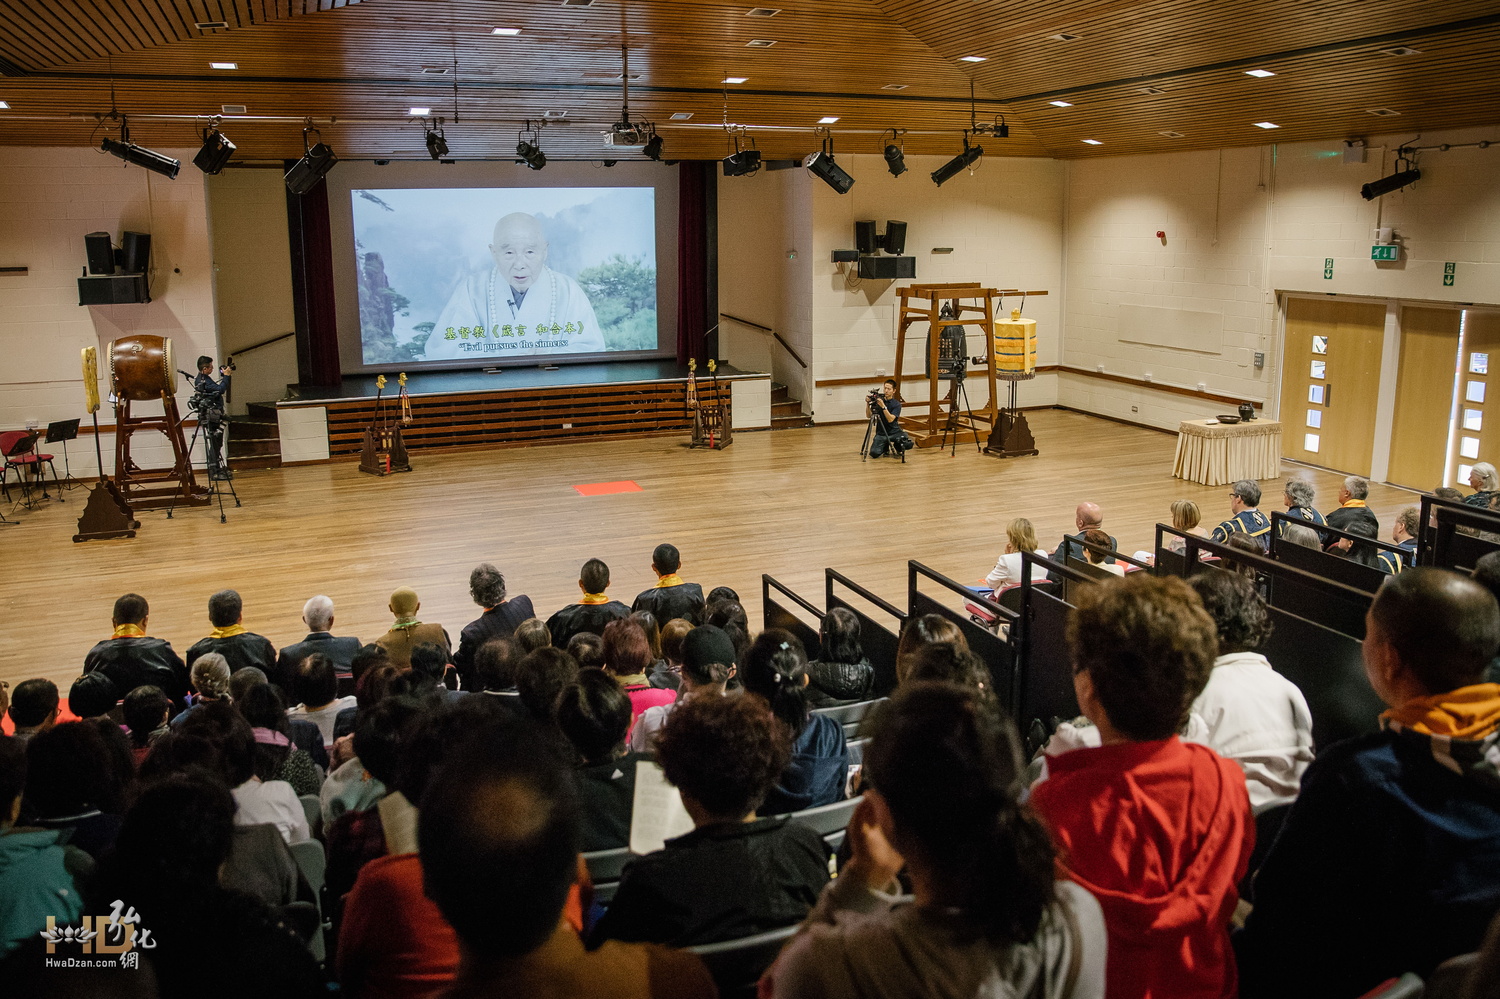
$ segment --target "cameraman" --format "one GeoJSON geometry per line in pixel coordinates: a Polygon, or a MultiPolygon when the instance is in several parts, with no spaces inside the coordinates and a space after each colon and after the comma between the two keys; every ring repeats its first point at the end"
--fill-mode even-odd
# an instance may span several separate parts
{"type": "Polygon", "coordinates": [[[193,408],[197,409],[207,445],[207,462],[210,479],[228,479],[230,474],[222,456],[223,426],[225,415],[225,395],[229,388],[231,367],[227,366],[219,368],[221,379],[216,382],[213,378],[213,360],[211,356],[204,355],[197,358],[198,374],[193,381],[194,397],[192,401],[193,408]]]}
{"type": "MultiPolygon", "coordinates": [[[[874,390],[868,395],[866,409],[867,417],[872,416],[877,420],[877,431],[867,454],[872,458],[882,457],[890,446],[896,445],[901,432],[898,425],[902,405],[897,395],[896,381],[887,378],[879,390],[874,390]]],[[[893,456],[899,457],[899,452],[893,452],[893,456]]]]}

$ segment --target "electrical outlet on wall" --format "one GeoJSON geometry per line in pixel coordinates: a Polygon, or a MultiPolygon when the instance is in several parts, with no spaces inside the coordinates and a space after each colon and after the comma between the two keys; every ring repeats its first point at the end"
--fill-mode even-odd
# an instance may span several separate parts
{"type": "Polygon", "coordinates": [[[885,377],[887,373],[886,368],[877,368],[874,374],[878,377],[885,377]]]}
{"type": "Polygon", "coordinates": [[[1131,405],[1131,413],[1134,414],[1138,413],[1139,411],[1138,405],[1131,405]]]}
{"type": "Polygon", "coordinates": [[[27,420],[25,423],[25,429],[29,431],[37,430],[40,425],[38,420],[27,420]]]}

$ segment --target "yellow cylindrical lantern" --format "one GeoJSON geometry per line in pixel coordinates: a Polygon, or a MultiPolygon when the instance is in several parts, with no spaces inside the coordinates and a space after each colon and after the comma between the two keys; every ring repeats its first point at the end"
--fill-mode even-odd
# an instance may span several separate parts
{"type": "Polygon", "coordinates": [[[1035,377],[1036,361],[1036,320],[1021,318],[1020,309],[1015,309],[1008,320],[998,320],[994,322],[993,337],[996,377],[1005,380],[1025,380],[1035,377]]]}

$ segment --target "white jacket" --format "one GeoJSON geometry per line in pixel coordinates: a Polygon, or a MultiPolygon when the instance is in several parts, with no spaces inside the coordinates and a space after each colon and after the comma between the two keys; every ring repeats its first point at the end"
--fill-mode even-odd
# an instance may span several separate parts
{"type": "Polygon", "coordinates": [[[1312,721],[1307,704],[1299,688],[1272,668],[1264,656],[1253,651],[1218,656],[1208,684],[1191,709],[1207,731],[1201,741],[1226,759],[1233,759],[1244,771],[1252,808],[1292,802],[1298,794],[1301,777],[1313,758],[1312,721]]]}

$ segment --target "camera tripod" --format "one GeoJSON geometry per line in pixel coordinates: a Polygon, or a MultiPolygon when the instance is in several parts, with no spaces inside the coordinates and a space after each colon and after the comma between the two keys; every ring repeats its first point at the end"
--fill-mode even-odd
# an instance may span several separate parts
{"type": "MultiPolygon", "coordinates": [[[[186,449],[189,462],[194,446],[201,435],[203,439],[205,467],[209,481],[208,495],[211,503],[215,496],[219,504],[221,524],[228,523],[224,503],[224,486],[220,483],[227,483],[227,488],[237,508],[242,505],[234,486],[232,473],[227,464],[228,425],[229,421],[227,414],[216,420],[205,419],[204,410],[195,397],[189,404],[189,411],[198,414],[199,418],[186,449]],[[213,435],[220,435],[215,448],[211,439],[213,435]]],[[[178,496],[174,495],[172,504],[168,509],[167,518],[172,520],[178,496]]]]}
{"type": "Polygon", "coordinates": [[[871,442],[876,438],[885,439],[887,446],[887,453],[893,453],[900,458],[901,463],[905,464],[905,451],[896,445],[896,438],[885,433],[879,413],[873,406],[860,452],[862,462],[868,459],[871,442]]]}
{"type": "Polygon", "coordinates": [[[966,429],[974,433],[976,450],[982,453],[983,448],[978,431],[973,425],[973,417],[966,389],[966,381],[962,364],[967,363],[964,358],[953,374],[954,382],[947,399],[949,409],[938,448],[948,445],[949,433],[953,434],[950,455],[956,458],[956,450],[959,434],[966,429]],[[969,426],[966,428],[960,425],[960,413],[968,414],[969,426]],[[958,404],[961,397],[962,407],[958,404]]]}

